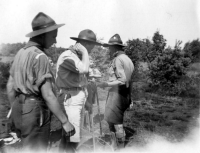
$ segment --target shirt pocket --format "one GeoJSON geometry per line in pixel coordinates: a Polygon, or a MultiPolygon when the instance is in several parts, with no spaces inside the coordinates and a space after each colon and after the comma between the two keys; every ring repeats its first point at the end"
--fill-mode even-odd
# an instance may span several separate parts
{"type": "Polygon", "coordinates": [[[65,106],[69,106],[70,105],[72,101],[72,97],[70,93],[66,93],[68,94],[65,94],[64,99],[64,104],[65,106]]]}

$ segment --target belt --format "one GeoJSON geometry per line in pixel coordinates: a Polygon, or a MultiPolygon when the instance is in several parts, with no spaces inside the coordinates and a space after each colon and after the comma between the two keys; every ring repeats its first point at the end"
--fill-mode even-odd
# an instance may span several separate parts
{"type": "Polygon", "coordinates": [[[75,91],[84,90],[85,87],[73,87],[69,88],[61,88],[61,92],[62,90],[65,91],[75,91]]]}
{"type": "MultiPolygon", "coordinates": [[[[25,104],[27,99],[32,100],[33,100],[33,102],[36,102],[34,100],[37,100],[37,102],[42,103],[44,103],[44,99],[38,95],[30,94],[25,94],[22,93],[18,94],[18,97],[21,97],[22,95],[22,98],[19,102],[19,103],[24,104],[25,104]]],[[[32,101],[29,101],[27,102],[31,102],[32,101]]]]}

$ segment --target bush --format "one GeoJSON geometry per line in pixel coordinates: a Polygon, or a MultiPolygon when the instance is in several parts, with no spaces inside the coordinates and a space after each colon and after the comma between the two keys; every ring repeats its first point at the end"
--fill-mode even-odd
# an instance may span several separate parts
{"type": "Polygon", "coordinates": [[[180,91],[179,95],[183,97],[189,97],[198,98],[200,97],[199,93],[200,81],[200,75],[195,76],[191,76],[185,75],[187,76],[182,77],[175,86],[175,89],[178,91],[180,91]]]}
{"type": "Polygon", "coordinates": [[[108,66],[109,66],[110,61],[109,56],[109,50],[101,47],[102,46],[95,46],[90,54],[91,59],[93,63],[94,64],[89,65],[91,66],[89,67],[96,68],[102,73],[105,75],[106,75],[108,66]]]}
{"type": "Polygon", "coordinates": [[[200,62],[200,43],[199,39],[195,39],[197,40],[193,40],[192,42],[187,42],[184,47],[183,50],[186,56],[190,57],[192,61],[192,63],[199,62],[200,62]]]}
{"type": "Polygon", "coordinates": [[[5,89],[6,87],[6,86],[9,76],[10,63],[4,63],[0,62],[0,81],[1,79],[0,83],[0,87],[1,89],[5,89]]]}
{"type": "Polygon", "coordinates": [[[150,64],[149,68],[150,70],[149,76],[151,79],[151,86],[162,92],[163,90],[165,94],[173,95],[179,94],[185,89],[183,85],[181,85],[179,80],[184,76],[186,75],[187,66],[190,64],[190,58],[184,57],[184,54],[181,53],[181,49],[178,47],[177,47],[174,49],[169,48],[165,50],[151,63],[150,64]]]}

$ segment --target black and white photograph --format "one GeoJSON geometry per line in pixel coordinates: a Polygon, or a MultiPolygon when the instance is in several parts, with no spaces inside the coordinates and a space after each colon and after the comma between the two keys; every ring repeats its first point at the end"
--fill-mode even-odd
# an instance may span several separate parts
{"type": "Polygon", "coordinates": [[[0,140],[0,153],[91,153],[102,152],[108,153],[112,152],[133,153],[200,153],[200,137],[200,0],[194,0],[0,0],[0,140]]]}

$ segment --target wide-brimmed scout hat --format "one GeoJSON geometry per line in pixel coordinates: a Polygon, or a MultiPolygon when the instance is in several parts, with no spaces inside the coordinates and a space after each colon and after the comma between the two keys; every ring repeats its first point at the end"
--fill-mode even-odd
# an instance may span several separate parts
{"type": "Polygon", "coordinates": [[[39,12],[35,17],[32,22],[32,27],[33,31],[27,34],[26,37],[32,37],[45,33],[55,30],[59,28],[64,25],[66,24],[56,24],[56,22],[50,17],[42,12],[39,12]]]}
{"type": "Polygon", "coordinates": [[[123,45],[123,43],[121,39],[119,34],[114,34],[116,35],[113,35],[110,39],[108,43],[104,43],[103,46],[105,47],[114,46],[118,46],[125,47],[125,45],[123,45]]]}
{"type": "Polygon", "coordinates": [[[76,37],[69,37],[72,39],[77,41],[82,40],[87,41],[91,43],[94,43],[96,45],[102,45],[102,44],[97,42],[96,40],[96,36],[94,32],[93,31],[89,29],[84,29],[86,30],[81,31],[78,36],[78,38],[76,37]]]}

